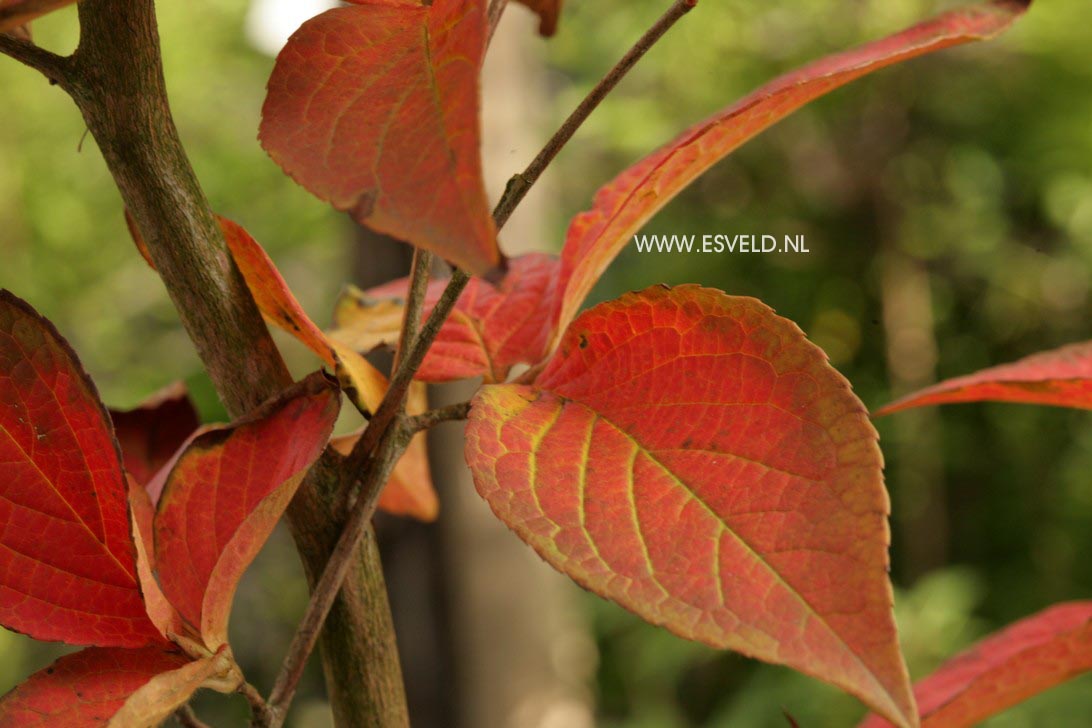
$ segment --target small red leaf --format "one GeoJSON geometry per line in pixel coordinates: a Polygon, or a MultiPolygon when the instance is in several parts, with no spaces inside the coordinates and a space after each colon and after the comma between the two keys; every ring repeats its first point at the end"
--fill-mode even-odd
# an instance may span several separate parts
{"type": "Polygon", "coordinates": [[[467,430],[466,456],[479,491],[499,517],[550,563],[584,586],[685,637],[792,667],[844,688],[901,725],[917,724],[909,683],[897,643],[888,575],[888,505],[875,432],[848,384],[792,323],[776,316],[760,302],[694,286],[651,288],[590,309],[574,321],[533,385],[489,385],[475,396],[467,430]]]}
{"type": "Polygon", "coordinates": [[[777,79],[683,133],[673,141],[625,171],[597,193],[592,209],[573,218],[563,249],[561,283],[563,290],[558,331],[570,322],[600,275],[646,221],[715,163],[770,126],[815,99],[843,85],[886,66],[958,44],[993,37],[1009,26],[1031,3],[1020,0],[997,0],[988,4],[950,12],[895,35],[848,51],[827,57],[777,79]]]}
{"type": "Polygon", "coordinates": [[[0,0],[0,33],[11,31],[38,17],[61,7],[71,4],[76,0],[0,0]]]}
{"type": "Polygon", "coordinates": [[[325,448],[338,413],[340,399],[333,383],[318,373],[297,384],[284,395],[228,428],[207,432],[192,441],[172,469],[159,502],[155,522],[155,559],[162,591],[182,616],[199,631],[209,648],[216,648],[226,640],[227,622],[236,585],[284,511],[306,471],[325,448]]]}
{"type": "Polygon", "coordinates": [[[541,35],[548,37],[554,35],[556,31],[559,17],[562,9],[563,0],[517,0],[522,4],[526,6],[539,15],[540,19],[540,24],[539,31],[541,35]]]}
{"type": "Polygon", "coordinates": [[[183,384],[179,382],[169,386],[154,395],[136,408],[127,411],[109,410],[113,426],[122,451],[125,469],[130,474],[141,484],[147,484],[152,478],[174,455],[187,439],[200,425],[200,419],[183,384]]]}
{"type": "Polygon", "coordinates": [[[482,179],[479,122],[479,74],[485,47],[485,3],[481,0],[434,0],[431,4],[394,0],[352,0],[352,5],[329,10],[304,24],[280,53],[270,80],[260,132],[261,142],[272,158],[305,188],[372,228],[431,250],[470,272],[485,273],[500,264],[501,257],[482,179]]]}
{"type": "Polygon", "coordinates": [[[981,401],[995,401],[1051,405],[1076,408],[1092,409],[1092,341],[1036,354],[1012,363],[989,368],[973,374],[951,379],[912,394],[880,409],[876,415],[884,415],[915,407],[951,403],[981,401]]]}
{"type": "Polygon", "coordinates": [[[146,614],[138,586],[120,456],[105,409],[77,359],[55,328],[24,302],[5,291],[0,291],[0,610],[0,624],[40,639],[106,646],[140,647],[160,638],[146,614]]]}
{"type": "MultiPolygon", "coordinates": [[[[505,381],[513,364],[537,364],[544,356],[552,334],[552,323],[559,265],[555,257],[542,254],[531,254],[512,259],[506,275],[497,286],[479,278],[472,279],[460,297],[452,314],[444,325],[417,373],[417,378],[430,383],[483,376],[486,382],[505,381]]],[[[402,279],[365,292],[369,300],[403,299],[408,291],[408,279],[402,279]]],[[[444,290],[447,280],[435,280],[430,283],[424,313],[426,317],[444,290]]],[[[353,336],[354,317],[346,313],[338,323],[343,336],[353,336]]],[[[342,303],[341,310],[347,313],[350,307],[342,303]]],[[[358,319],[356,326],[367,325],[358,319]]]]}
{"type": "MultiPolygon", "coordinates": [[[[90,648],[61,658],[50,667],[35,674],[0,700],[0,728],[57,728],[102,728],[125,707],[127,702],[144,690],[162,695],[164,685],[172,687],[171,695],[186,694],[176,702],[164,695],[159,704],[164,710],[155,722],[145,722],[138,725],[156,725],[186,700],[208,676],[207,670],[212,661],[193,662],[185,655],[169,648],[156,646],[139,649],[90,648]]],[[[143,701],[151,696],[139,696],[143,701]]]]}
{"type": "MultiPolygon", "coordinates": [[[[932,675],[918,683],[915,689],[924,728],[961,728],[977,725],[985,719],[1082,673],[1092,669],[1092,602],[1074,602],[1055,606],[1016,623],[951,659],[932,675]]],[[[881,728],[890,724],[876,716],[872,716],[861,724],[861,728],[881,728]]]]}

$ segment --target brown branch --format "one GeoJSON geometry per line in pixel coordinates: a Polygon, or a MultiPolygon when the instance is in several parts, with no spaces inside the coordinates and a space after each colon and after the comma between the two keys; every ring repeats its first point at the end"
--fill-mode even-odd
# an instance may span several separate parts
{"type": "Polygon", "coordinates": [[[6,55],[43,74],[53,83],[63,85],[70,73],[70,59],[57,55],[38,46],[30,40],[17,37],[7,33],[0,33],[0,54],[6,55]]]}
{"type": "Polygon", "coordinates": [[[487,15],[487,44],[490,43],[508,4],[509,0],[492,0],[488,8],[487,15]]]}
{"type": "Polygon", "coordinates": [[[423,308],[428,286],[433,258],[432,253],[421,248],[415,248],[412,261],[410,280],[398,348],[395,354],[392,370],[397,371],[400,365],[404,352],[412,346],[419,332],[421,315],[423,308]]]}
{"type": "Polygon", "coordinates": [[[279,728],[283,723],[308,659],[314,647],[325,620],[346,576],[353,557],[357,553],[375,511],[382,484],[386,482],[409,441],[409,436],[399,420],[384,428],[376,456],[368,462],[361,478],[363,484],[361,495],[356,501],[325,569],[314,589],[305,614],[291,644],[270,696],[269,705],[272,721],[261,724],[267,728],[279,728]]]}
{"type": "Polygon", "coordinates": [[[494,217],[500,227],[505,223],[544,171],[595,109],[636,64],[675,23],[696,6],[698,0],[676,0],[673,4],[589,93],[562,125],[524,172],[515,175],[509,180],[504,193],[494,212],[494,217]]]}
{"type": "Polygon", "coordinates": [[[470,402],[466,401],[427,411],[419,415],[405,418],[405,428],[412,434],[428,429],[445,422],[463,420],[468,418],[471,406],[470,402]]]}
{"type": "Polygon", "coordinates": [[[185,705],[175,711],[175,717],[180,725],[184,728],[212,728],[208,724],[204,722],[197,716],[190,705],[185,705]]]}
{"type": "Polygon", "coordinates": [[[244,696],[251,708],[252,724],[256,726],[264,725],[268,725],[272,718],[272,713],[269,705],[258,690],[258,689],[248,682],[244,681],[236,691],[244,696]]]}

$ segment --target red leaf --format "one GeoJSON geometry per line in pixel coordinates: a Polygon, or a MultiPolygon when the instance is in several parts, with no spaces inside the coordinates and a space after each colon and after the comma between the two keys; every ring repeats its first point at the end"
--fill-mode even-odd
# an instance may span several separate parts
{"type": "MultiPolygon", "coordinates": [[[[978,725],[981,721],[1092,668],[1092,602],[1074,602],[1055,606],[1014,624],[950,660],[931,676],[918,683],[915,689],[924,728],[955,728],[978,725]]],[[[862,728],[879,728],[890,724],[876,716],[872,716],[861,724],[862,728]]]]}
{"type": "Polygon", "coordinates": [[[158,392],[135,409],[125,411],[109,410],[113,426],[123,454],[125,470],[141,484],[147,484],[152,478],[175,454],[187,439],[200,425],[200,419],[190,399],[183,383],[177,382],[158,392]]]}
{"type": "Polygon", "coordinates": [[[37,673],[0,700],[0,728],[31,728],[39,725],[45,728],[97,728],[107,725],[135,695],[141,702],[153,697],[163,709],[174,702],[157,720],[139,725],[156,725],[186,700],[208,676],[211,660],[195,662],[180,652],[158,646],[139,649],[90,648],[61,658],[50,667],[37,673]],[[184,697],[174,703],[182,692],[184,697]]]}
{"type": "Polygon", "coordinates": [[[38,17],[61,7],[71,4],[76,0],[0,0],[0,33],[12,30],[38,17]]]}
{"type": "Polygon", "coordinates": [[[539,15],[540,19],[540,24],[539,31],[541,35],[548,37],[554,35],[556,31],[559,17],[562,9],[563,0],[517,0],[521,3],[526,6],[539,15]]]}
{"type": "MultiPolygon", "coordinates": [[[[170,640],[189,631],[181,616],[165,596],[155,576],[156,569],[154,541],[154,524],[155,508],[152,494],[131,476],[127,478],[133,541],[135,545],[137,572],[147,614],[165,640],[170,640]]],[[[157,501],[167,474],[157,476],[158,485],[154,496],[157,501]]]]}
{"type": "Polygon", "coordinates": [[[431,5],[399,0],[354,0],[351,6],[332,9],[304,24],[280,53],[270,80],[260,132],[261,142],[272,158],[306,189],[375,229],[433,251],[470,272],[485,273],[502,262],[482,179],[479,123],[479,73],[485,47],[485,3],[481,0],[434,0],[431,5]]]}
{"type": "Polygon", "coordinates": [[[155,522],[155,558],[162,591],[187,622],[196,627],[208,647],[215,648],[224,642],[231,602],[237,583],[284,511],[306,471],[324,449],[338,414],[339,396],[332,382],[318,373],[306,379],[275,400],[229,428],[208,432],[194,439],[172,469],[158,507],[155,522]]]}
{"type": "Polygon", "coordinates": [[[44,640],[61,640],[74,644],[135,647],[160,639],[145,611],[138,587],[119,451],[107,415],[92,384],[73,353],[56,329],[24,302],[5,291],[0,291],[0,624],[44,640]]]}
{"type": "Polygon", "coordinates": [[[951,379],[912,394],[880,409],[876,415],[884,415],[913,407],[960,402],[985,401],[1015,402],[1092,409],[1092,341],[1036,354],[1012,363],[989,368],[973,374],[951,379]]]}
{"type": "Polygon", "coordinates": [[[678,138],[622,173],[597,193],[592,210],[578,215],[570,225],[562,255],[561,285],[564,291],[557,330],[564,330],[601,274],[647,220],[711,166],[767,128],[813,100],[864,75],[902,61],[951,46],[996,36],[1024,11],[1029,3],[1018,0],[997,0],[992,3],[947,13],[890,37],[818,61],[779,78],[681,134],[678,138]]]}
{"type": "MultiPolygon", "coordinates": [[[[417,378],[429,382],[442,382],[484,376],[486,382],[505,381],[513,364],[535,364],[544,357],[552,332],[552,322],[559,264],[555,257],[542,254],[531,254],[512,259],[508,271],[498,286],[478,278],[472,279],[460,297],[452,314],[444,325],[417,373],[417,378]]],[[[344,302],[338,307],[343,313],[338,323],[341,336],[352,337],[354,329],[366,327],[370,319],[367,306],[352,307],[344,302]]],[[[401,279],[366,292],[368,299],[404,299],[408,289],[408,279],[401,279]]],[[[447,280],[434,280],[429,285],[424,315],[428,315],[444,290],[447,280]]]]}
{"type": "Polygon", "coordinates": [[[466,456],[479,491],[500,518],[550,563],[584,586],[685,637],[792,667],[844,688],[901,725],[916,725],[909,684],[897,643],[887,569],[888,507],[875,431],[848,384],[792,323],[776,316],[760,302],[694,286],[654,287],[590,309],[574,321],[533,385],[486,385],[474,398],[467,434],[466,456]]]}

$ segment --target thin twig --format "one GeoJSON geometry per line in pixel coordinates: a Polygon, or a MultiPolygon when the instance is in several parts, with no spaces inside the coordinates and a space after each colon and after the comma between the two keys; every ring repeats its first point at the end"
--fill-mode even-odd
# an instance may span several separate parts
{"type": "Polygon", "coordinates": [[[70,59],[57,55],[38,46],[32,41],[4,33],[0,33],[0,54],[6,55],[43,74],[53,83],[62,84],[67,81],[70,65],[70,59]]]}
{"type": "Polygon", "coordinates": [[[487,14],[487,44],[490,43],[508,4],[509,0],[492,0],[489,6],[487,14]]]}
{"type": "Polygon", "coordinates": [[[498,226],[502,226],[551,162],[595,109],[644,55],[671,27],[697,4],[698,0],[676,0],[672,5],[591,91],[562,125],[524,172],[514,176],[509,180],[504,193],[494,212],[498,226]]]}
{"type": "Polygon", "coordinates": [[[419,331],[421,315],[427,291],[433,257],[432,253],[421,248],[415,248],[413,258],[408,292],[404,312],[399,346],[395,354],[392,371],[397,371],[403,357],[403,352],[412,347],[419,331]]]}
{"type": "Polygon", "coordinates": [[[463,420],[469,416],[471,404],[468,400],[454,404],[430,410],[421,414],[405,418],[405,426],[408,432],[413,433],[428,429],[445,422],[463,420]]]}
{"type": "Polygon", "coordinates": [[[183,706],[175,711],[175,717],[179,723],[184,728],[211,728],[208,724],[202,721],[188,704],[183,706]]]}
{"type": "Polygon", "coordinates": [[[318,639],[324,621],[332,606],[375,511],[381,487],[366,487],[373,483],[385,483],[410,439],[401,422],[397,421],[386,427],[375,458],[369,460],[361,479],[366,486],[356,501],[319,581],[315,586],[306,612],[295,635],[270,696],[269,704],[270,722],[259,724],[268,728],[278,728],[282,725],[307,661],[318,639]]]}
{"type": "Polygon", "coordinates": [[[269,725],[272,720],[272,713],[268,704],[256,687],[249,683],[244,681],[236,691],[244,696],[251,707],[252,725],[259,726],[269,725]]]}

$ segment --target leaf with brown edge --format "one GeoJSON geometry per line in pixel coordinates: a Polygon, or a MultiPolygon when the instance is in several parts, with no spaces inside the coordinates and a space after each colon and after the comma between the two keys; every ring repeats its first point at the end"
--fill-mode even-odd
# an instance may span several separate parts
{"type": "MultiPolygon", "coordinates": [[[[1057,605],[1016,623],[956,656],[940,667],[934,674],[918,683],[915,689],[924,728],[960,728],[977,725],[983,720],[1080,674],[1092,669],[1092,602],[1085,601],[1057,605]]],[[[881,728],[890,724],[876,716],[871,716],[861,724],[861,728],[881,728]]]]}
{"type": "Polygon", "coordinates": [[[75,355],[54,327],[24,302],[6,291],[0,291],[0,624],[40,639],[106,646],[139,647],[161,639],[147,616],[138,586],[120,455],[106,410],[75,355]]]}
{"type": "Polygon", "coordinates": [[[563,291],[557,328],[561,332],[576,313],[600,275],[646,221],[709,168],[756,135],[808,103],[849,82],[890,65],[958,44],[994,37],[1008,27],[1031,3],[1019,0],[1000,0],[950,12],[896,34],[843,53],[828,56],[775,80],[684,132],[676,139],[633,166],[598,191],[591,210],[576,216],[569,227],[562,255],[561,287],[563,291]]]}
{"type": "MultiPolygon", "coordinates": [[[[471,279],[426,356],[416,376],[420,381],[443,382],[481,376],[488,382],[504,381],[515,364],[536,364],[544,357],[552,336],[559,263],[556,257],[543,254],[530,254],[511,259],[508,270],[497,286],[480,278],[471,279]]],[[[407,295],[408,279],[401,279],[367,291],[365,301],[400,300],[407,295]]],[[[428,315],[447,285],[447,279],[430,281],[423,315],[428,315]]],[[[347,317],[338,321],[339,329],[333,335],[352,335],[360,320],[347,317]]],[[[341,303],[341,311],[351,310],[347,304],[341,303]]]]}
{"type": "Polygon", "coordinates": [[[276,60],[262,114],[260,141],[272,158],[302,186],[369,227],[430,250],[469,272],[484,274],[502,263],[482,177],[479,119],[479,74],[485,49],[486,23],[484,0],[433,0],[432,4],[394,0],[352,0],[350,5],[329,10],[304,24],[290,39],[276,60]]]}
{"type": "MultiPolygon", "coordinates": [[[[177,635],[187,635],[188,629],[178,612],[165,596],[155,576],[156,569],[154,543],[154,525],[155,507],[153,499],[146,488],[130,475],[127,478],[132,534],[136,555],[137,574],[148,617],[166,641],[177,635]]],[[[154,495],[158,500],[158,492],[154,495]]]]}
{"type": "MultiPolygon", "coordinates": [[[[426,433],[422,431],[416,434],[397,463],[388,481],[381,492],[377,507],[381,510],[394,515],[411,517],[424,522],[435,521],[439,513],[439,500],[432,481],[428,459],[426,433]]],[[[407,413],[412,415],[424,413],[428,409],[427,388],[423,382],[412,382],[408,391],[406,408],[407,413]]],[[[330,445],[342,455],[348,455],[362,434],[362,430],[349,435],[333,439],[330,445]]]]}
{"type": "Polygon", "coordinates": [[[181,705],[220,667],[215,657],[195,662],[172,646],[162,645],[133,649],[92,647],[61,658],[50,667],[40,671],[0,699],[0,728],[56,728],[100,728],[104,726],[136,726],[157,725],[181,705]],[[143,722],[133,722],[134,717],[144,718],[143,722]],[[115,721],[116,717],[126,718],[125,722],[115,721]]]}
{"type": "Polygon", "coordinates": [[[900,399],[876,412],[878,416],[916,407],[961,402],[992,401],[1037,404],[1086,409],[1092,409],[1092,341],[1036,354],[1015,362],[985,369],[976,373],[947,380],[900,399]]]}
{"type": "Polygon", "coordinates": [[[193,440],[172,468],[157,508],[154,526],[155,559],[162,591],[186,621],[198,631],[209,648],[216,648],[226,640],[227,619],[237,583],[275,526],[307,470],[325,448],[337,417],[340,399],[334,383],[321,374],[314,374],[230,427],[208,432],[193,440]]]}
{"type": "Polygon", "coordinates": [[[916,726],[914,705],[894,626],[888,568],[888,502],[876,436],[866,412],[845,381],[792,322],[777,316],[761,302],[695,286],[656,287],[594,307],[575,320],[533,384],[488,385],[473,398],[465,452],[478,490],[498,516],[549,563],[585,587],[682,636],[788,666],[841,687],[902,726],[916,726]]]}
{"type": "Polygon", "coordinates": [[[182,382],[176,382],[157,392],[134,409],[126,410],[110,410],[114,431],[121,447],[125,470],[141,484],[146,484],[171,459],[192,433],[200,427],[200,418],[182,382]]]}
{"type": "Polygon", "coordinates": [[[40,16],[75,2],[75,0],[0,0],[0,33],[11,31],[40,16]]]}
{"type": "Polygon", "coordinates": [[[399,283],[404,284],[397,289],[391,297],[374,297],[355,286],[349,285],[344,288],[335,305],[333,318],[335,328],[327,332],[327,336],[358,352],[367,353],[379,348],[395,346],[400,336],[405,307],[405,297],[408,293],[408,278],[402,278],[399,283]]]}
{"type": "Polygon", "coordinates": [[[548,37],[553,36],[556,32],[557,26],[563,3],[563,0],[517,0],[522,4],[526,6],[539,15],[540,20],[539,33],[543,36],[548,37]]]}

